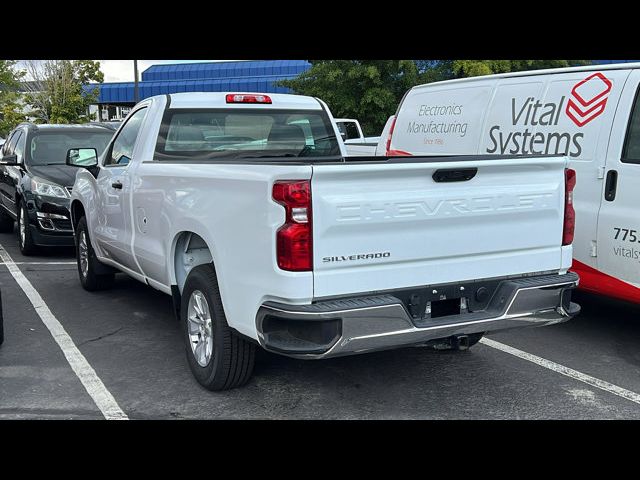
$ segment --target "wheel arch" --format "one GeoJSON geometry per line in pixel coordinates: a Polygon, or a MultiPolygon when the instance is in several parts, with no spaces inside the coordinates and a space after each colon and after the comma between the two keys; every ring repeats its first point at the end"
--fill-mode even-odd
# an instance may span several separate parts
{"type": "Polygon", "coordinates": [[[189,273],[192,269],[200,265],[207,264],[213,264],[215,269],[215,264],[213,252],[209,244],[203,237],[197,233],[192,231],[184,230],[176,234],[172,243],[172,247],[170,277],[171,284],[177,287],[180,294],[183,290],[184,284],[189,273]]]}
{"type": "Polygon", "coordinates": [[[75,231],[79,221],[82,217],[86,215],[84,207],[80,200],[74,199],[70,206],[70,211],[72,226],[75,231]]]}

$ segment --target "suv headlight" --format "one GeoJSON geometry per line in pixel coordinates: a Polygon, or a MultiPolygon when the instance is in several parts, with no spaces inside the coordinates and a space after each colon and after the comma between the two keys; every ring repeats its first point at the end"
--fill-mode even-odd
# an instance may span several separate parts
{"type": "Polygon", "coordinates": [[[53,197],[64,198],[68,198],[69,196],[67,192],[63,187],[56,184],[51,183],[43,181],[39,179],[31,179],[31,186],[32,192],[40,195],[53,197]]]}

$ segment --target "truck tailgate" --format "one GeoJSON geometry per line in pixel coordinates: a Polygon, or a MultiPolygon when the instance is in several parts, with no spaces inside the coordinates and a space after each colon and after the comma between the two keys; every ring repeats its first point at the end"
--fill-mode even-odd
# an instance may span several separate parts
{"type": "Polygon", "coordinates": [[[506,276],[560,269],[564,206],[564,177],[565,159],[561,157],[479,158],[470,157],[461,161],[439,157],[414,158],[389,161],[322,165],[314,165],[312,179],[314,274],[314,298],[506,276]],[[470,180],[449,181],[461,169],[478,169],[470,180]],[[439,182],[433,178],[437,170],[439,182]]]}

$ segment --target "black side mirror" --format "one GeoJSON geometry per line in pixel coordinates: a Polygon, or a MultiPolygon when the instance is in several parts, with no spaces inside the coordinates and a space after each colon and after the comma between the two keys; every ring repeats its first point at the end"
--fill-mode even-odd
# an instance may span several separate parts
{"type": "Polygon", "coordinates": [[[65,163],[70,166],[84,168],[88,168],[97,166],[98,162],[98,157],[96,148],[74,148],[69,150],[68,150],[65,163]]]}
{"type": "Polygon", "coordinates": [[[11,154],[3,157],[0,161],[0,165],[7,166],[17,166],[19,165],[17,155],[15,154],[11,154]]]}

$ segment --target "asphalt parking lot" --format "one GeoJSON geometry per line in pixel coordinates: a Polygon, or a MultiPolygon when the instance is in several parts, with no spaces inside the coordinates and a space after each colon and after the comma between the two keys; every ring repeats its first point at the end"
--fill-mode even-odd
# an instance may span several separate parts
{"type": "MultiPolygon", "coordinates": [[[[89,294],[79,286],[73,250],[51,250],[33,258],[20,255],[14,234],[0,234],[0,244],[39,294],[127,417],[131,419],[640,419],[640,307],[579,294],[577,301],[583,306],[582,315],[567,323],[549,327],[506,332],[488,337],[488,341],[463,352],[439,352],[424,348],[412,348],[320,361],[301,361],[260,352],[252,381],[242,388],[220,393],[207,392],[193,379],[187,364],[178,325],[171,313],[171,298],[124,275],[118,275],[113,290],[89,294]]],[[[103,415],[5,263],[0,264],[0,278],[5,328],[5,342],[0,348],[0,419],[103,419],[103,415]]]]}

